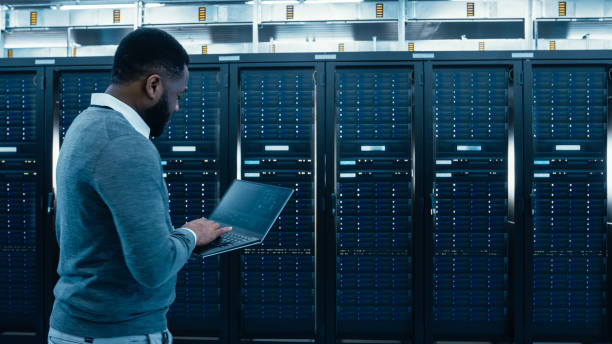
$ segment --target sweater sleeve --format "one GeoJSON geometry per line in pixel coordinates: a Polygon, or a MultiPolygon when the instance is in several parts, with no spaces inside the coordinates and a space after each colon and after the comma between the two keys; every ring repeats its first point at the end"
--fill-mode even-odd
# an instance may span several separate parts
{"type": "Polygon", "coordinates": [[[163,284],[176,274],[184,266],[195,247],[194,237],[184,229],[174,229],[170,224],[168,205],[163,193],[161,165],[155,148],[146,138],[136,139],[132,136],[124,136],[112,140],[100,153],[93,171],[93,185],[110,211],[117,231],[126,265],[137,282],[146,287],[155,288],[163,284]]]}

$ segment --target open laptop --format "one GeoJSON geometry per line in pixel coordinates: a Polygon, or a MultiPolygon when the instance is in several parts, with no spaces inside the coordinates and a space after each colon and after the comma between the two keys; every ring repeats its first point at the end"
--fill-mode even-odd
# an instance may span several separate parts
{"type": "Polygon", "coordinates": [[[216,240],[205,246],[200,247],[193,251],[195,256],[205,257],[262,243],[264,239],[293,193],[293,189],[235,179],[221,200],[208,219],[217,222],[223,227],[231,226],[232,230],[222,235],[216,240]]]}

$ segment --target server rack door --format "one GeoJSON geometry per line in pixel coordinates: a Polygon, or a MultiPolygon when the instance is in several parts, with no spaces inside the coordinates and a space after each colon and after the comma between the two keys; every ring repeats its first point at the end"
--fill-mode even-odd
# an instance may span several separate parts
{"type": "Polygon", "coordinates": [[[608,244],[606,225],[610,193],[608,168],[610,163],[609,128],[610,65],[603,62],[538,62],[527,62],[525,95],[526,113],[525,132],[530,134],[526,142],[527,165],[526,178],[530,201],[526,243],[528,250],[527,308],[526,326],[529,330],[528,341],[596,341],[609,340],[609,297],[607,293],[609,283],[608,244]]]}
{"type": "Polygon", "coordinates": [[[512,253],[519,238],[514,229],[517,219],[514,211],[516,196],[516,161],[522,161],[520,131],[514,132],[514,125],[521,117],[513,112],[521,109],[520,88],[513,77],[521,67],[520,63],[497,63],[469,62],[462,65],[432,62],[426,64],[425,104],[427,156],[430,160],[427,186],[430,199],[430,233],[427,237],[428,263],[428,320],[428,340],[501,340],[516,338],[518,333],[513,333],[513,325],[518,322],[515,316],[521,312],[515,292],[521,289],[518,256],[512,253]]]}
{"type": "MultiPolygon", "coordinates": [[[[227,185],[226,175],[227,155],[223,150],[225,146],[227,121],[227,66],[214,66],[210,67],[190,66],[188,87],[179,104],[180,110],[173,115],[170,123],[161,136],[153,139],[160,152],[170,200],[170,212],[173,225],[176,229],[189,221],[209,215],[215,207],[222,191],[227,185]]],[[[168,313],[169,327],[177,335],[221,337],[226,321],[225,310],[221,288],[222,265],[221,256],[217,255],[203,259],[193,255],[178,275],[176,290],[176,299],[168,313]]]]}
{"type": "Polygon", "coordinates": [[[327,81],[331,90],[327,92],[328,112],[327,134],[331,139],[328,150],[330,170],[328,185],[332,187],[331,204],[335,230],[329,232],[327,238],[333,245],[328,262],[331,272],[328,276],[332,281],[328,299],[334,304],[332,311],[335,315],[331,340],[360,339],[392,339],[411,343],[414,339],[415,267],[413,263],[414,255],[415,146],[415,136],[420,137],[420,120],[415,119],[421,93],[416,91],[415,76],[421,73],[421,65],[406,64],[396,65],[383,63],[366,65],[337,63],[328,65],[327,81]]]}
{"type": "Polygon", "coordinates": [[[39,342],[44,338],[43,313],[43,266],[42,253],[44,216],[42,211],[43,185],[42,147],[44,140],[44,77],[42,68],[21,68],[16,69],[0,68],[0,210],[0,223],[3,229],[0,239],[1,250],[0,254],[2,282],[0,288],[0,342],[39,342]]]}
{"type": "Polygon", "coordinates": [[[240,256],[240,334],[242,338],[292,338],[315,339],[316,304],[315,283],[316,266],[315,262],[316,184],[317,139],[316,130],[320,103],[317,79],[317,73],[322,73],[315,64],[298,63],[285,66],[277,64],[273,67],[269,66],[240,64],[237,69],[239,118],[232,119],[239,124],[238,159],[238,178],[288,187],[296,191],[274,225],[262,245],[242,250],[240,256]]]}
{"type": "MultiPolygon", "coordinates": [[[[217,202],[220,192],[225,161],[221,156],[221,142],[227,137],[221,128],[224,124],[227,104],[227,93],[226,88],[227,68],[219,66],[205,68],[191,67],[188,88],[179,104],[180,110],[174,114],[168,126],[160,137],[152,139],[160,152],[169,195],[169,208],[173,225],[176,229],[188,221],[210,214],[217,202]]],[[[220,259],[216,256],[205,260],[191,258],[177,276],[176,298],[168,312],[169,327],[175,336],[205,336],[210,340],[217,340],[224,325],[221,315],[220,259]]],[[[84,69],[80,67],[67,67],[55,71],[56,89],[55,116],[56,120],[55,145],[60,145],[71,123],[80,112],[89,106],[92,93],[104,92],[111,81],[109,67],[99,67],[84,69]]]]}

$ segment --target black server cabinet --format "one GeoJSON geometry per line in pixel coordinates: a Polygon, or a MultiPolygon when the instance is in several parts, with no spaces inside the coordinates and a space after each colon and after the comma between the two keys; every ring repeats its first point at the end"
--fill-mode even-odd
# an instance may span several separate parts
{"type": "Polygon", "coordinates": [[[46,224],[47,228],[45,235],[45,267],[46,271],[45,286],[45,302],[44,306],[45,332],[48,332],[49,319],[52,309],[54,300],[53,289],[58,280],[57,271],[59,256],[59,251],[55,229],[55,211],[54,207],[55,179],[55,167],[59,154],[59,150],[69,127],[78,114],[90,105],[91,93],[104,92],[111,80],[109,67],[91,66],[87,67],[75,66],[46,66],[45,71],[45,116],[47,137],[44,150],[47,156],[46,165],[48,172],[45,182],[47,183],[47,208],[48,220],[46,224]]]}
{"type": "Polygon", "coordinates": [[[434,160],[428,163],[426,193],[430,201],[426,240],[428,275],[426,281],[427,340],[520,340],[520,329],[522,310],[520,303],[522,285],[520,274],[522,264],[519,249],[521,223],[517,211],[520,207],[520,180],[514,177],[520,175],[522,158],[521,121],[522,97],[519,79],[522,72],[522,65],[518,62],[481,61],[460,63],[429,62],[425,64],[425,130],[426,156],[434,160]]]}
{"type": "Polygon", "coordinates": [[[43,212],[44,172],[43,152],[40,148],[44,141],[44,77],[42,68],[22,67],[0,68],[0,223],[2,230],[0,237],[1,282],[0,289],[0,341],[33,343],[42,341],[45,337],[42,306],[44,298],[43,293],[43,232],[45,216],[43,212]]]}
{"type": "MultiPolygon", "coordinates": [[[[179,111],[174,114],[168,126],[160,137],[152,139],[160,153],[170,201],[169,207],[173,225],[177,228],[189,221],[209,214],[213,209],[226,182],[225,173],[227,162],[223,149],[226,139],[227,89],[227,67],[218,65],[210,67],[191,66],[188,88],[179,103],[179,111]]],[[[168,311],[168,324],[175,337],[187,336],[215,342],[226,329],[223,313],[226,309],[221,284],[221,275],[225,275],[224,267],[219,256],[203,259],[192,257],[177,276],[176,300],[168,311]]],[[[61,144],[70,124],[79,113],[89,106],[92,93],[104,92],[111,81],[110,67],[106,66],[51,67],[48,73],[54,81],[54,147],[54,165],[61,144]]],[[[54,241],[53,268],[57,267],[57,245],[54,241]]]]}
{"type": "Polygon", "coordinates": [[[45,70],[46,80],[46,88],[45,95],[46,99],[47,133],[49,137],[45,151],[51,158],[47,162],[50,172],[47,181],[51,186],[48,202],[54,204],[48,204],[50,219],[48,223],[49,228],[45,244],[46,249],[45,262],[49,276],[46,280],[45,293],[47,297],[45,305],[45,319],[47,328],[54,301],[53,290],[58,279],[57,270],[59,255],[59,251],[55,229],[55,211],[54,207],[55,179],[55,167],[59,154],[59,150],[69,127],[78,114],[90,105],[91,94],[103,92],[111,82],[109,67],[83,67],[69,66],[65,67],[49,66],[45,70]]]}
{"type": "Polygon", "coordinates": [[[421,316],[418,304],[420,289],[417,282],[421,272],[416,273],[415,252],[421,251],[415,240],[420,238],[415,220],[420,212],[416,206],[418,193],[415,189],[416,170],[421,171],[415,165],[422,157],[417,143],[422,137],[422,83],[422,63],[335,63],[329,62],[327,69],[327,173],[327,187],[330,193],[329,228],[326,234],[328,271],[326,275],[328,326],[327,343],[345,340],[398,340],[405,343],[419,340],[417,318],[421,316]]]}
{"type": "Polygon", "coordinates": [[[567,61],[526,61],[525,101],[526,165],[525,176],[527,195],[529,202],[525,242],[528,260],[526,264],[526,327],[528,331],[527,341],[610,341],[610,266],[608,261],[610,238],[606,225],[610,208],[609,172],[610,156],[609,102],[610,102],[610,61],[573,62],[567,61]]]}
{"type": "Polygon", "coordinates": [[[242,63],[231,68],[233,90],[230,104],[233,117],[230,123],[230,131],[237,158],[236,170],[238,178],[293,188],[295,192],[269,233],[263,244],[245,249],[234,256],[234,265],[238,270],[235,275],[233,297],[235,308],[234,327],[242,339],[288,338],[314,340],[323,328],[315,326],[321,315],[317,300],[316,274],[320,268],[317,263],[322,256],[315,242],[318,220],[316,202],[318,191],[318,152],[321,148],[317,129],[322,123],[320,109],[323,103],[324,95],[321,88],[324,64],[308,63],[277,64],[271,65],[242,63]]]}
{"type": "MultiPolygon", "coordinates": [[[[175,229],[189,221],[202,217],[207,217],[215,207],[227,183],[227,175],[228,156],[225,151],[227,139],[227,88],[228,78],[227,65],[206,67],[190,66],[188,87],[179,104],[180,110],[173,115],[170,123],[161,136],[153,139],[160,153],[169,194],[171,219],[175,229]]],[[[176,292],[177,298],[168,311],[169,327],[176,336],[188,336],[205,337],[210,341],[225,335],[227,315],[223,300],[226,288],[222,288],[221,282],[225,265],[220,255],[204,258],[192,256],[184,268],[178,274],[176,292]]]]}

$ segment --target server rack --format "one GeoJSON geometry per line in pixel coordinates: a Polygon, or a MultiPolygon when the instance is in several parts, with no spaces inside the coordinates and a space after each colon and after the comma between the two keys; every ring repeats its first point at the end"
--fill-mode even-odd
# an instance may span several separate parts
{"type": "Polygon", "coordinates": [[[294,188],[295,192],[262,245],[246,249],[233,255],[231,284],[233,305],[231,332],[238,335],[229,339],[231,343],[247,340],[283,339],[314,341],[322,335],[322,295],[317,294],[322,255],[320,248],[320,208],[317,204],[317,198],[320,193],[321,174],[318,162],[322,148],[321,132],[324,95],[322,91],[323,63],[243,63],[231,65],[230,126],[231,149],[236,155],[236,176],[242,179],[294,188]]]}
{"type": "MultiPolygon", "coordinates": [[[[105,88],[95,76],[99,74],[102,79],[108,72],[108,67],[95,66],[96,62],[89,59],[81,59],[93,62],[92,65],[82,67],[74,66],[69,63],[62,67],[48,66],[44,67],[44,93],[45,111],[44,116],[45,124],[45,143],[43,147],[45,158],[45,168],[47,172],[45,178],[45,188],[46,202],[45,213],[46,217],[44,242],[45,252],[44,262],[46,274],[44,284],[45,295],[44,312],[45,321],[44,326],[46,335],[49,328],[49,319],[54,300],[53,289],[57,281],[57,266],[59,254],[55,229],[55,167],[59,152],[60,144],[63,140],[66,131],[69,125],[79,112],[89,106],[89,98],[84,97],[85,90],[103,92],[105,88]],[[77,76],[77,72],[82,69],[86,72],[81,81],[77,76]],[[68,78],[59,79],[60,70],[67,73],[68,78]],[[83,86],[83,95],[78,91],[83,86]],[[68,95],[60,97],[62,91],[68,95]],[[90,79],[83,85],[85,79],[90,79]]],[[[55,64],[56,60],[50,59],[42,62],[55,64]]]]}
{"type": "MultiPolygon", "coordinates": [[[[579,229],[580,226],[571,227],[578,222],[553,221],[553,225],[547,225],[537,220],[537,213],[532,216],[531,211],[538,210],[530,205],[536,205],[542,210],[541,204],[551,199],[546,197],[546,190],[552,190],[552,187],[542,189],[542,180],[546,178],[538,176],[536,179],[534,173],[549,173],[555,177],[550,180],[569,174],[568,172],[583,171],[586,174],[592,175],[592,172],[601,173],[603,171],[604,175],[603,179],[607,186],[607,141],[603,143],[601,137],[594,136],[597,130],[590,130],[589,145],[574,143],[580,133],[588,123],[591,129],[593,125],[602,124],[602,122],[594,123],[592,120],[579,122],[574,120],[572,130],[561,129],[564,123],[558,120],[558,112],[548,112],[549,117],[554,118],[559,123],[555,132],[558,135],[563,134],[567,136],[553,136],[552,130],[547,133],[545,119],[539,111],[536,117],[535,106],[532,102],[536,99],[538,102],[543,94],[555,95],[553,88],[542,88],[534,72],[542,72],[548,69],[550,73],[567,72],[567,67],[575,71],[591,70],[592,68],[607,71],[610,64],[610,52],[588,52],[591,60],[584,60],[585,55],[579,52],[535,52],[535,58],[532,60],[515,59],[516,62],[509,62],[505,60],[510,58],[510,52],[500,52],[500,53],[466,53],[460,59],[455,54],[435,53],[436,60],[426,63],[426,82],[423,88],[417,76],[416,79],[420,84],[415,89],[417,93],[424,88],[426,104],[430,104],[424,110],[426,118],[432,118],[434,110],[430,107],[433,96],[433,67],[445,67],[451,65],[471,68],[478,64],[495,67],[499,65],[512,66],[515,72],[510,75],[516,76],[508,90],[513,93],[513,104],[516,104],[517,94],[524,95],[525,126],[519,125],[522,117],[517,111],[514,113],[514,121],[509,121],[509,124],[516,124],[514,140],[510,140],[512,125],[509,125],[507,134],[509,140],[515,142],[514,150],[517,154],[514,157],[516,174],[515,185],[518,190],[522,190],[521,196],[515,198],[513,207],[511,195],[508,196],[508,212],[515,211],[514,217],[508,217],[507,241],[509,246],[509,287],[513,291],[508,294],[509,313],[506,319],[514,327],[514,339],[517,342],[521,341],[521,328],[524,327],[526,330],[524,342],[530,343],[534,341],[565,341],[607,342],[610,341],[610,334],[606,332],[611,325],[609,317],[603,315],[596,322],[603,325],[593,325],[593,322],[583,322],[572,326],[570,322],[555,322],[543,323],[541,321],[537,323],[533,322],[537,314],[541,318],[542,301],[553,301],[559,304],[556,287],[565,283],[574,303],[577,300],[584,300],[584,304],[601,306],[603,304],[607,315],[610,308],[610,298],[594,296],[596,292],[612,290],[611,281],[607,276],[603,285],[597,286],[597,282],[590,282],[598,279],[591,276],[601,277],[609,274],[610,264],[602,263],[601,270],[593,270],[595,268],[601,268],[586,260],[581,270],[576,264],[559,265],[556,260],[564,255],[573,254],[572,251],[578,244],[589,243],[592,247],[603,242],[605,246],[603,248],[591,249],[599,252],[595,256],[600,255],[607,260],[607,248],[610,240],[610,233],[603,229],[606,237],[596,242],[591,233],[588,239],[583,240],[575,235],[579,234],[586,238],[586,233],[581,233],[571,229],[579,229]],[[535,272],[536,262],[541,260],[543,256],[552,255],[555,267],[572,269],[574,273],[564,276],[564,274],[535,272]],[[559,155],[555,159],[542,156],[548,154],[552,156],[561,152],[574,154],[568,157],[586,159],[589,170],[586,168],[569,171],[568,165],[562,165],[564,157],[559,155]],[[581,145],[581,151],[564,150],[556,151],[556,143],[551,146],[553,149],[547,153],[545,151],[534,149],[541,146],[546,140],[558,140],[558,145],[581,145]],[[544,251],[542,256],[542,250],[535,250],[537,244],[539,248],[545,242],[545,244],[562,242],[557,234],[565,235],[567,244],[563,250],[555,250],[552,253],[550,249],[544,251]],[[601,162],[596,163],[595,154],[587,156],[581,154],[599,153],[600,161],[603,153],[594,150],[585,151],[582,147],[593,147],[599,145],[606,144],[605,164],[602,171],[601,162]],[[520,67],[517,70],[516,65],[523,63],[526,71],[526,78],[524,89],[517,93],[516,86],[521,85],[520,67]],[[522,139],[520,135],[522,130],[525,130],[525,157],[527,162],[524,169],[520,165],[523,159],[520,157],[522,139]],[[542,294],[542,280],[555,283],[548,296],[542,294]],[[585,287],[588,279],[589,286],[580,290],[589,289],[587,297],[586,293],[580,294],[575,292],[578,289],[571,289],[584,281],[585,287]],[[521,233],[522,231],[521,217],[523,204],[526,205],[524,213],[526,216],[524,241],[521,233]],[[516,273],[516,266],[524,266],[526,279],[524,284],[520,280],[522,278],[521,273],[516,273]],[[525,322],[522,321],[520,309],[524,302],[525,308],[525,322]],[[526,262],[523,264],[520,262],[523,255],[521,252],[523,245],[525,249],[526,262]],[[549,134],[534,138],[532,136],[536,128],[539,135],[549,134]],[[524,288],[526,294],[524,299],[520,295],[524,288]],[[521,197],[531,200],[524,204],[521,197]],[[535,191],[533,187],[537,181],[539,183],[535,191]],[[549,160],[549,165],[543,163],[544,160],[549,160]],[[521,180],[524,177],[525,183],[523,185],[521,180]],[[555,165],[550,163],[556,159],[555,165]],[[567,223],[567,230],[563,227],[567,223]],[[514,223],[514,232],[511,225],[514,223]],[[513,246],[520,241],[518,246],[513,246]]],[[[333,230],[335,223],[323,226],[320,220],[317,224],[318,233],[325,233],[316,237],[316,248],[325,248],[316,252],[316,261],[321,266],[328,262],[327,266],[331,268],[316,276],[317,291],[326,290],[327,298],[321,297],[319,292],[317,299],[315,331],[318,337],[322,332],[327,334],[326,338],[332,338],[332,342],[337,339],[372,339],[395,336],[364,335],[362,330],[355,334],[338,332],[339,336],[336,336],[334,313],[336,308],[335,294],[336,290],[328,290],[330,283],[335,284],[335,271],[337,267],[335,262],[336,238],[333,230]],[[328,238],[335,240],[326,248],[324,244],[328,238]],[[325,257],[326,251],[329,257],[325,257]],[[327,303],[327,308],[323,306],[327,303]]],[[[44,71],[46,71],[47,92],[45,93],[45,105],[42,105],[42,98],[37,100],[37,109],[43,109],[50,114],[55,107],[52,90],[58,88],[54,85],[56,71],[95,70],[109,69],[109,58],[93,59],[89,58],[56,59],[57,66],[41,67],[29,60],[24,62],[14,61],[16,64],[8,63],[2,65],[11,67],[2,68],[2,74],[37,73],[37,87],[44,71]]],[[[442,333],[438,329],[444,330],[443,327],[433,327],[433,314],[431,311],[433,307],[433,297],[426,294],[425,291],[432,290],[432,281],[424,278],[430,274],[425,271],[419,280],[418,269],[421,261],[430,264],[426,266],[426,271],[433,271],[433,267],[429,259],[419,261],[418,246],[415,247],[415,324],[418,330],[422,322],[418,316],[418,306],[422,303],[418,302],[418,289],[421,288],[424,296],[429,296],[424,302],[428,327],[436,330],[436,332],[427,332],[424,341],[428,342],[435,340],[493,340],[493,341],[508,339],[512,336],[511,330],[500,336],[499,333],[482,333],[479,329],[472,329],[471,334],[459,333],[442,333]],[[424,281],[422,285],[419,281],[424,281]]],[[[332,65],[343,65],[347,69],[361,67],[377,68],[364,61],[373,61],[374,60],[386,61],[386,64],[407,65],[396,61],[407,61],[412,58],[412,54],[386,53],[340,54],[335,62],[317,62],[317,78],[321,78],[317,84],[318,89],[325,89],[325,81],[328,77],[318,72],[323,69],[319,66],[325,64],[328,68],[326,73],[331,75],[332,65]],[[351,67],[348,61],[363,61],[351,67]]],[[[419,167],[424,165],[424,172],[427,190],[419,191],[423,184],[417,181],[414,185],[416,196],[413,200],[415,217],[413,239],[414,244],[417,245],[419,241],[418,236],[421,232],[417,229],[422,227],[417,224],[421,217],[424,219],[423,239],[427,243],[427,258],[433,253],[433,239],[428,232],[434,227],[431,215],[422,216],[418,209],[421,198],[419,195],[429,195],[428,189],[433,186],[435,171],[442,173],[449,173],[445,170],[434,170],[436,168],[433,161],[426,164],[418,164],[424,160],[416,158],[414,171],[419,176],[419,167]]],[[[318,214],[326,213],[326,218],[331,216],[332,208],[324,206],[329,205],[332,198],[332,190],[336,186],[330,182],[336,174],[336,171],[330,170],[330,166],[335,168],[334,159],[328,152],[337,153],[331,146],[334,141],[332,138],[326,150],[320,143],[317,148],[318,156],[317,172],[318,182],[316,187],[319,195],[326,195],[326,197],[320,197],[317,204],[318,214]],[[325,182],[322,181],[327,178],[327,190],[325,182]]],[[[246,68],[264,66],[271,68],[266,70],[275,70],[275,67],[280,65],[282,68],[288,68],[291,61],[312,61],[313,54],[293,54],[287,58],[286,54],[276,54],[265,57],[266,64],[240,65],[246,68]]],[[[23,147],[30,147],[27,152],[32,154],[27,156],[26,159],[39,153],[37,163],[51,166],[51,162],[42,159],[50,160],[51,150],[47,143],[51,141],[44,139],[37,141],[36,149],[33,144],[24,144],[23,147]],[[45,154],[40,153],[40,147],[44,147],[45,154]]],[[[44,319],[28,319],[30,325],[27,326],[2,325],[2,330],[8,331],[40,332],[38,329],[46,325],[48,313],[44,319]],[[29,326],[38,322],[45,322],[37,328],[36,325],[29,326]]],[[[423,156],[433,156],[434,148],[427,148],[435,142],[433,137],[433,119],[425,122],[425,137],[416,140],[412,148],[417,147],[417,156],[418,157],[418,142],[422,143],[427,149],[427,154],[423,156]]],[[[231,289],[231,294],[221,298],[222,302],[233,307],[228,316],[240,314],[240,310],[235,308],[238,307],[241,293],[239,289],[231,289]]],[[[222,281],[222,290],[226,290],[236,283],[239,284],[241,279],[238,271],[240,265],[240,256],[233,254],[231,286],[227,279],[222,281]]],[[[230,111],[234,116],[228,125],[231,128],[233,125],[232,135],[239,136],[238,105],[233,105],[239,101],[239,92],[234,89],[232,98],[234,102],[230,102],[230,106],[235,106],[235,110],[230,111]]],[[[38,236],[36,240],[45,240],[45,257],[53,254],[53,250],[47,250],[55,246],[55,236],[52,229],[44,229],[44,237],[38,236]]],[[[46,282],[56,269],[56,260],[49,264],[50,260],[40,260],[37,268],[45,270],[38,275],[43,276],[46,282]]],[[[274,332],[254,334],[242,332],[240,335],[246,339],[247,337],[271,338],[271,337],[287,337],[287,335],[274,332]]],[[[44,176],[44,181],[40,190],[50,189],[50,175],[45,168],[35,169],[39,176],[44,176]]],[[[323,128],[318,128],[318,141],[322,143],[324,136],[326,140],[335,132],[334,124],[328,125],[327,134],[323,128]]],[[[319,105],[325,102],[334,104],[334,82],[326,82],[330,89],[326,100],[317,97],[319,105]]],[[[54,283],[47,283],[43,299],[46,306],[52,305],[52,288],[54,283]]],[[[572,190],[572,202],[567,201],[570,194],[568,190],[564,197],[556,197],[574,207],[579,194],[577,187],[572,190]]],[[[598,195],[595,188],[589,189],[589,203],[590,210],[595,202],[601,202],[601,192],[598,195]]],[[[577,100],[582,88],[567,88],[568,99],[577,100]]],[[[240,61],[262,61],[261,55],[240,55],[240,61]]],[[[181,330],[178,332],[191,335],[201,335],[203,333],[196,330],[203,322],[197,324],[198,327],[194,327],[184,332],[181,330]]],[[[215,62],[220,61],[215,57],[194,57],[199,63],[209,63],[214,59],[215,62]]],[[[44,210],[37,209],[37,226],[43,227],[44,210]]],[[[4,157],[17,157],[21,144],[17,144],[18,153],[0,152],[0,160],[4,160],[4,157]]],[[[20,343],[31,339],[39,342],[44,339],[36,336],[19,336],[20,343]]],[[[229,150],[221,149],[221,155],[232,152],[228,160],[233,159],[237,147],[230,148],[229,150]]],[[[44,202],[41,198],[44,192],[37,190],[37,207],[41,209],[44,202]]],[[[240,69],[237,64],[220,64],[220,69],[229,66],[236,72],[240,69]]],[[[236,343],[237,337],[231,337],[232,333],[220,331],[228,335],[221,337],[236,343]]],[[[333,117],[336,110],[333,108],[327,111],[326,121],[333,117]]],[[[228,330],[239,329],[239,319],[233,319],[231,324],[236,326],[228,330]]],[[[596,227],[593,220],[589,220],[589,230],[592,234],[596,227]]],[[[221,266],[222,273],[230,273],[230,266],[223,267],[223,258],[221,266]]],[[[0,178],[3,179],[11,174],[5,173],[7,170],[1,169],[0,178]]],[[[237,74],[232,74],[233,84],[238,85],[237,74]]],[[[464,328],[461,323],[454,324],[454,330],[464,328]]],[[[37,130],[43,130],[43,126],[38,118],[37,130]]],[[[607,202],[609,191],[605,188],[606,206],[611,203],[607,202]]],[[[4,333],[0,341],[12,336],[10,334],[4,333]]],[[[319,112],[318,127],[323,121],[321,120],[322,112],[319,112]]],[[[419,124],[413,123],[413,131],[418,130],[419,124]]],[[[54,142],[59,145],[59,130],[54,142]]],[[[229,166],[229,170],[238,170],[238,166],[229,166]]],[[[418,342],[418,331],[414,334],[415,343],[418,342]]],[[[193,146],[187,143],[180,143],[178,146],[193,146]]],[[[216,333],[210,334],[213,340],[218,337],[216,333]]],[[[562,191],[558,187],[555,191],[557,196],[562,191]]],[[[606,81],[606,90],[610,89],[609,81],[606,81]]],[[[595,87],[590,88],[591,92],[601,89],[595,87]]],[[[47,130],[53,125],[50,122],[46,124],[47,130]]],[[[593,180],[598,183],[602,181],[593,176],[593,180]]],[[[51,115],[41,121],[50,121],[51,115]]],[[[589,313],[585,310],[583,314],[594,314],[593,311],[589,313]]],[[[419,62],[415,63],[416,68],[422,64],[419,62]]],[[[172,150],[172,146],[168,144],[167,149],[172,150]]],[[[428,212],[432,208],[429,205],[426,208],[428,212]]],[[[486,329],[488,325],[483,325],[481,329],[486,329]]],[[[310,62],[301,65],[314,65],[310,62]]],[[[609,111],[606,103],[606,114],[609,111]]],[[[607,127],[607,116],[604,124],[607,127]]],[[[6,147],[3,142],[0,147],[6,147]]],[[[177,155],[185,152],[175,152],[177,155]]],[[[220,315],[226,321],[225,315],[220,315]]],[[[310,337],[308,334],[300,337],[310,337]]],[[[338,166],[337,167],[346,167],[350,165],[338,166]]],[[[274,322],[274,326],[281,326],[274,322]]],[[[37,137],[42,138],[44,133],[37,137]]],[[[569,306],[569,297],[566,300],[569,306]]],[[[590,320],[597,317],[591,316],[590,320]]],[[[415,115],[420,111],[416,110],[415,115]]],[[[14,145],[7,145],[12,148],[14,145]]],[[[595,116],[591,113],[591,118],[595,116]]],[[[163,159],[167,161],[172,159],[163,159]]]]}
{"type": "MultiPolygon", "coordinates": [[[[225,177],[227,165],[222,143],[226,140],[226,129],[227,97],[227,67],[218,65],[197,65],[191,67],[188,89],[181,100],[179,112],[175,113],[169,125],[161,136],[152,140],[160,152],[169,194],[171,218],[174,226],[179,227],[189,220],[208,215],[215,205],[221,192],[227,183],[225,177]]],[[[224,313],[227,308],[221,285],[221,275],[225,275],[226,264],[218,256],[205,259],[192,257],[177,277],[176,299],[168,313],[169,328],[180,342],[182,336],[194,337],[201,341],[217,342],[227,329],[224,313]]],[[[60,145],[69,126],[77,115],[89,105],[91,93],[104,91],[111,81],[109,60],[92,60],[100,64],[93,65],[48,67],[49,90],[53,90],[52,100],[53,116],[53,167],[56,161],[60,145]]],[[[57,244],[54,237],[47,243],[52,247],[48,255],[53,271],[57,266],[57,244]]],[[[52,306],[52,300],[47,303],[47,320],[52,306]]],[[[57,275],[48,288],[52,289],[57,279],[57,275]]]]}
{"type": "Polygon", "coordinates": [[[525,246],[527,254],[526,269],[527,273],[525,302],[526,308],[526,342],[550,341],[610,342],[611,320],[609,314],[611,303],[609,295],[611,288],[609,259],[610,235],[609,219],[611,199],[609,174],[610,162],[610,69],[610,60],[593,60],[571,61],[541,59],[526,62],[525,103],[525,150],[527,161],[525,172],[525,196],[528,201],[525,246]]]}
{"type": "Polygon", "coordinates": [[[521,341],[521,280],[520,228],[521,180],[514,177],[520,174],[522,157],[521,118],[522,95],[520,91],[521,63],[514,61],[493,61],[437,62],[425,62],[425,128],[426,156],[433,158],[427,164],[425,192],[428,196],[428,206],[425,265],[428,272],[426,279],[426,342],[441,340],[464,340],[521,341]]]}
{"type": "Polygon", "coordinates": [[[400,62],[328,62],[326,71],[327,141],[326,177],[329,203],[326,239],[327,243],[326,281],[327,301],[327,343],[349,340],[397,340],[403,343],[421,342],[422,336],[418,323],[422,310],[419,302],[422,291],[417,281],[422,277],[422,271],[414,258],[421,255],[419,223],[421,208],[419,200],[421,168],[416,163],[422,159],[422,149],[419,143],[422,137],[422,63],[400,62]]]}
{"type": "MultiPolygon", "coordinates": [[[[227,139],[227,91],[228,73],[227,66],[213,65],[192,65],[190,69],[188,88],[180,102],[180,110],[174,114],[170,123],[161,136],[153,140],[160,153],[169,192],[171,220],[176,229],[189,221],[207,216],[212,212],[228,182],[227,170],[229,158],[225,151],[227,139]]],[[[226,267],[225,261],[218,255],[203,259],[193,256],[179,273],[176,288],[177,298],[168,313],[169,328],[178,336],[193,336],[210,341],[215,341],[227,335],[226,308],[225,301],[227,288],[222,288],[222,282],[226,267]]]]}
{"type": "Polygon", "coordinates": [[[0,341],[17,341],[27,343],[38,343],[44,339],[43,310],[44,250],[43,246],[44,226],[43,200],[44,188],[44,153],[39,149],[44,143],[44,80],[43,69],[30,66],[19,66],[14,68],[0,68],[0,206],[1,212],[0,219],[3,229],[0,239],[0,251],[2,283],[0,287],[0,341]]]}
{"type": "Polygon", "coordinates": [[[45,333],[48,332],[49,320],[54,300],[53,289],[58,280],[57,269],[59,257],[59,249],[55,229],[55,201],[54,197],[55,191],[55,168],[59,154],[59,150],[69,126],[79,113],[90,105],[90,93],[103,92],[110,82],[109,66],[98,66],[94,64],[87,66],[50,66],[45,68],[45,101],[46,107],[45,118],[47,122],[46,131],[46,142],[45,153],[48,157],[45,164],[49,172],[46,179],[47,187],[47,226],[45,242],[45,266],[48,276],[45,281],[45,293],[46,299],[44,307],[45,321],[45,333]]]}

